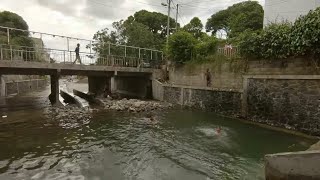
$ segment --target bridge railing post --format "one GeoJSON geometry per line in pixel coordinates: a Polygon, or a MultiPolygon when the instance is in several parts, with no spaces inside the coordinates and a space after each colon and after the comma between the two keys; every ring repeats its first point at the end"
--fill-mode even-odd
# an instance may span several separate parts
{"type": "Polygon", "coordinates": [[[7,28],[7,42],[9,46],[10,44],[10,30],[11,29],[7,28]]]}
{"type": "Polygon", "coordinates": [[[111,44],[109,42],[108,47],[108,54],[110,57],[111,53],[111,44]]]}
{"type": "Polygon", "coordinates": [[[63,51],[64,64],[65,64],[66,56],[65,55],[65,51],[63,51]]]}
{"type": "Polygon", "coordinates": [[[69,52],[70,54],[69,61],[72,62],[72,54],[70,50],[69,52]]]}

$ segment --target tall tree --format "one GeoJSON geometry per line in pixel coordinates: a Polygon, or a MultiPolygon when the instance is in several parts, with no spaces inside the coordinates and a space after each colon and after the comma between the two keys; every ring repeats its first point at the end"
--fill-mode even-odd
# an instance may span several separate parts
{"type": "Polygon", "coordinates": [[[188,32],[192,34],[195,38],[199,39],[204,33],[202,31],[204,26],[203,25],[201,21],[198,17],[194,17],[190,22],[183,27],[183,30],[188,32]]]}
{"type": "MultiPolygon", "coordinates": [[[[28,24],[26,22],[22,17],[17,14],[7,11],[2,11],[4,12],[0,12],[0,24],[3,26],[20,29],[25,30],[29,30],[28,24]]],[[[33,42],[31,38],[29,37],[29,33],[20,31],[11,30],[10,33],[10,40],[11,44],[15,45],[24,46],[32,46],[33,42]]],[[[7,42],[7,34],[6,29],[0,29],[0,44],[6,44],[7,42]]]]}
{"type": "MultiPolygon", "coordinates": [[[[151,12],[144,10],[143,10],[136,12],[134,15],[129,17],[127,21],[135,21],[143,24],[148,27],[150,31],[154,34],[156,34],[160,35],[161,38],[166,38],[167,34],[167,20],[168,16],[161,13],[155,12],[151,12]]],[[[173,25],[175,24],[175,20],[172,18],[170,18],[170,24],[173,25]]],[[[173,31],[170,27],[170,33],[174,32],[173,31]]]]}
{"type": "Polygon", "coordinates": [[[222,30],[226,32],[228,37],[233,37],[246,30],[250,30],[255,31],[263,28],[263,16],[264,12],[262,6],[258,2],[254,1],[247,1],[235,4],[229,7],[225,10],[219,11],[218,13],[214,14],[209,18],[207,22],[206,27],[207,32],[212,32],[212,34],[216,34],[217,32],[222,30]]]}
{"type": "MultiPolygon", "coordinates": [[[[146,48],[162,49],[165,44],[165,40],[167,36],[166,32],[167,28],[167,16],[163,14],[155,12],[149,12],[145,10],[136,12],[133,16],[130,16],[125,20],[118,21],[113,23],[113,30],[105,29],[99,31],[94,35],[93,39],[97,41],[97,43],[93,44],[93,49],[101,54],[107,54],[107,45],[106,47],[107,42],[118,44],[134,46],[146,48]]],[[[171,24],[175,24],[174,19],[170,19],[171,24]]]]}
{"type": "MultiPolygon", "coordinates": [[[[26,22],[22,17],[17,14],[7,11],[2,11],[4,12],[0,12],[0,24],[3,26],[20,29],[27,30],[29,30],[29,28],[26,22]]],[[[12,31],[11,34],[13,36],[17,36],[21,35],[28,36],[28,33],[26,32],[16,31],[12,31]]],[[[6,30],[2,29],[1,30],[1,31],[6,33],[6,30]]]]}

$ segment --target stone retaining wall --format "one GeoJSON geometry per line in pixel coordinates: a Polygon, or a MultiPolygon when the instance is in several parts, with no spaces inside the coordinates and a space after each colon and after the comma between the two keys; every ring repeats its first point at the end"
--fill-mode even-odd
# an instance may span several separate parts
{"type": "Polygon", "coordinates": [[[241,92],[234,90],[224,90],[220,89],[202,88],[196,88],[184,86],[175,86],[163,85],[163,100],[170,103],[182,105],[188,107],[199,109],[202,109],[223,114],[231,116],[236,116],[240,115],[241,109],[241,92]]]}
{"type": "Polygon", "coordinates": [[[320,75],[248,75],[243,77],[243,87],[241,91],[229,89],[219,89],[203,87],[194,87],[177,85],[163,84],[154,84],[153,87],[154,94],[158,95],[158,100],[160,100],[189,107],[202,109],[218,113],[229,116],[240,116],[251,121],[301,132],[309,135],[320,136],[320,75]]]}
{"type": "Polygon", "coordinates": [[[247,118],[253,121],[279,127],[302,132],[311,135],[320,136],[320,76],[315,75],[313,76],[294,76],[282,75],[280,76],[250,76],[246,77],[244,88],[245,95],[243,107],[247,109],[242,110],[246,113],[247,118]]]}

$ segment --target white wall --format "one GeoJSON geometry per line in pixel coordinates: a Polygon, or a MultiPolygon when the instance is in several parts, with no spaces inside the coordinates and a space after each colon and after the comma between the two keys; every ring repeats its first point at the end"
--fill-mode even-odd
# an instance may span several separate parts
{"type": "Polygon", "coordinates": [[[264,22],[264,26],[265,26],[271,23],[277,23],[285,21],[294,22],[300,15],[304,15],[308,13],[310,10],[315,9],[320,6],[320,0],[265,0],[265,9],[264,22]]]}

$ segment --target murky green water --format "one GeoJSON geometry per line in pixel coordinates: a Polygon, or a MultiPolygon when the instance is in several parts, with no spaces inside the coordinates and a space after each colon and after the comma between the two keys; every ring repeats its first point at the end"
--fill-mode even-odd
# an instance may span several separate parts
{"type": "Polygon", "coordinates": [[[135,114],[99,111],[89,112],[90,117],[82,121],[78,116],[76,122],[74,117],[60,119],[56,114],[54,120],[48,117],[49,102],[44,100],[48,92],[45,91],[40,93],[22,97],[8,98],[6,102],[2,99],[0,104],[0,179],[8,180],[13,179],[87,179],[91,180],[120,179],[137,179],[146,180],[167,179],[202,180],[217,179],[263,179],[263,158],[265,154],[278,152],[304,150],[308,148],[313,142],[306,139],[247,125],[234,120],[219,117],[212,113],[195,112],[176,110],[154,113],[155,121],[148,120],[144,114],[135,114]],[[215,131],[218,126],[222,126],[222,133],[218,136],[215,131]],[[7,118],[1,118],[2,115],[7,115],[7,118]]]}

